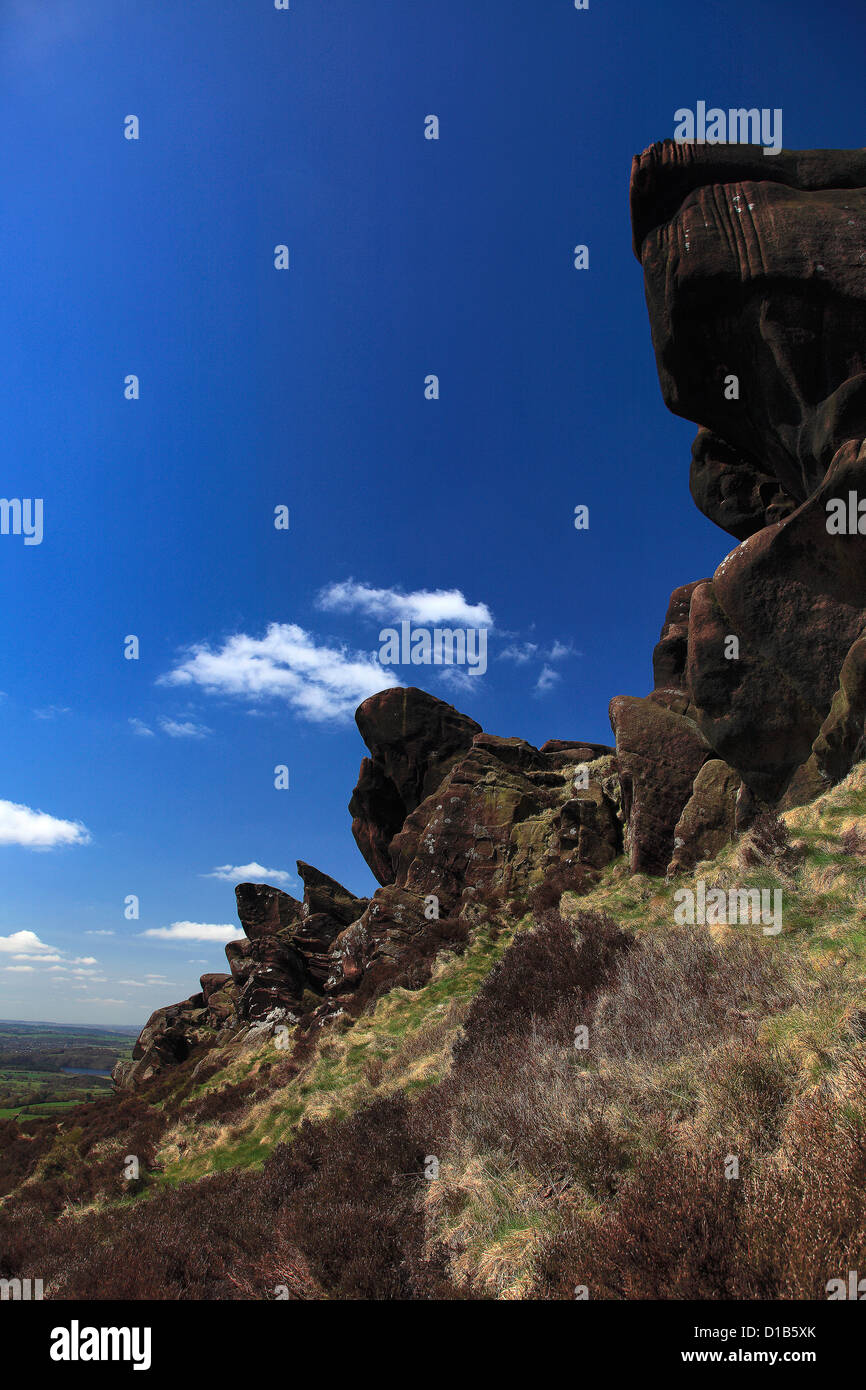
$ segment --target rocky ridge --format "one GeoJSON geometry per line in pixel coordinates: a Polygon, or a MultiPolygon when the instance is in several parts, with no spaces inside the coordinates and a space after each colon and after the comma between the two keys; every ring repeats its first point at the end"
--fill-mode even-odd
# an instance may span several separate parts
{"type": "Polygon", "coordinates": [[[226,948],[230,974],[202,976],[200,993],[153,1014],[115,1082],[136,1087],[202,1045],[282,1021],[313,1027],[357,1006],[366,994],[421,977],[453,927],[471,928],[491,906],[518,900],[552,876],[579,892],[622,851],[633,874],[672,875],[712,856],[750,825],[760,809],[802,806],[842,779],[866,751],[866,525],[859,531],[858,498],[866,495],[866,151],[785,151],[768,160],[760,147],[680,145],[666,140],[635,158],[630,181],[634,247],[641,263],[660,383],[668,407],[698,425],[690,466],[690,491],[700,510],[739,542],[712,576],[685,583],[672,593],[653,658],[654,687],[647,696],[617,696],[609,706],[616,747],[552,740],[538,749],[521,739],[496,737],[446,703],[418,689],[390,688],[362,703],[355,720],[368,748],[350,804],[353,837],[380,886],[370,900],[358,898],[326,875],[299,862],[303,901],[267,885],[241,884],[236,891],[243,937],[226,948]],[[833,530],[827,518],[841,501],[854,526],[833,530]]]}

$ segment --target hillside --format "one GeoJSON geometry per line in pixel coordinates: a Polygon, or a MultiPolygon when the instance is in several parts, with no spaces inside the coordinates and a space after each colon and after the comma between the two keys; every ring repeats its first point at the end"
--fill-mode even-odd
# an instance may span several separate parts
{"type": "Polygon", "coordinates": [[[358,1019],[313,1035],[302,1054],[282,1051],[270,1030],[251,1030],[211,1055],[181,1063],[146,1094],[122,1098],[109,1119],[101,1107],[86,1106],[51,1136],[4,1138],[6,1188],[17,1149],[34,1150],[4,1206],[4,1273],[46,1270],[51,1296],[174,1297],[294,1297],[570,1297],[583,1284],[593,1297],[823,1297],[826,1280],[855,1265],[864,1240],[866,899],[864,892],[866,765],[810,806],[788,812],[770,836],[757,832],[671,884],[631,873],[619,856],[587,894],[536,889],[534,906],[489,914],[457,948],[444,948],[421,989],[394,988],[358,1019]],[[702,880],[715,888],[741,884],[783,892],[784,929],[776,939],[759,926],[674,926],[675,893],[702,880]],[[124,1155],[138,1150],[144,1162],[138,1183],[122,1179],[124,1155]],[[589,1048],[575,1049],[575,1028],[589,1028],[589,1048]],[[724,1176],[732,1156],[739,1160],[739,1179],[724,1176]]]}
{"type": "Polygon", "coordinates": [[[2,1121],[2,1276],[41,1276],[51,1298],[281,1299],[820,1299],[866,1260],[866,539],[857,519],[866,500],[864,151],[784,151],[768,161],[759,147],[681,146],[665,140],[633,161],[632,216],[663,395],[671,408],[697,422],[689,486],[699,509],[738,542],[712,575],[674,589],[652,658],[653,690],[611,699],[612,744],[499,737],[425,690],[394,685],[363,701],[355,717],[367,750],[349,805],[354,838],[379,886],[368,900],[301,860],[302,900],[266,883],[242,883],[235,889],[242,936],[226,946],[227,972],[205,974],[189,998],[157,1010],[113,1074],[117,1095],[57,1119],[2,1121]]]}

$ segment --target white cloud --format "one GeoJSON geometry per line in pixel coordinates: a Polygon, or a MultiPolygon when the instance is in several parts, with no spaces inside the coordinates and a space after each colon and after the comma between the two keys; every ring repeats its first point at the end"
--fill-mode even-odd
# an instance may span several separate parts
{"type": "Polygon", "coordinates": [[[17,845],[29,848],[40,849],[69,844],[85,844],[90,842],[90,833],[83,824],[60,819],[43,812],[34,810],[29,807],[0,799],[0,845],[17,845]]]}
{"type": "Polygon", "coordinates": [[[149,929],[139,935],[173,941],[191,940],[210,941],[224,943],[235,938],[240,934],[237,926],[225,924],[205,924],[189,922],[177,922],[168,927],[149,929]]]}
{"type": "Polygon", "coordinates": [[[556,639],[553,644],[548,654],[550,660],[559,660],[576,653],[572,643],[564,643],[556,639]]]}
{"type": "Polygon", "coordinates": [[[235,883],[244,882],[277,882],[290,883],[294,882],[292,875],[287,871],[266,868],[253,861],[245,865],[227,865],[219,866],[209,873],[201,876],[235,883]]]}
{"type": "Polygon", "coordinates": [[[301,715],[312,720],[326,720],[350,716],[362,700],[386,687],[400,684],[392,672],[380,666],[376,656],[317,644],[315,638],[295,624],[269,624],[263,639],[235,633],[216,651],[205,644],[194,645],[177,667],[159,679],[161,684],[196,685],[211,693],[243,697],[254,700],[276,697],[284,699],[301,715]]]}
{"type": "Polygon", "coordinates": [[[141,720],[137,718],[130,718],[128,722],[134,733],[139,736],[144,737],[155,737],[154,731],[146,724],[141,720]]]}
{"type": "Polygon", "coordinates": [[[550,690],[558,683],[561,678],[560,673],[550,666],[545,663],[534,688],[536,692],[540,694],[545,693],[550,690]]]}
{"type": "Polygon", "coordinates": [[[59,716],[71,713],[71,709],[67,707],[52,705],[39,709],[35,709],[33,713],[35,717],[41,720],[54,720],[59,716]]]}
{"type": "Polygon", "coordinates": [[[9,973],[34,973],[34,967],[29,965],[10,965],[3,968],[9,973]]]}
{"type": "Polygon", "coordinates": [[[88,930],[83,934],[98,936],[114,936],[115,932],[112,930],[88,930]]]}
{"type": "Polygon", "coordinates": [[[200,739],[208,737],[213,731],[204,725],[200,725],[190,721],[179,721],[163,718],[160,721],[160,726],[167,735],[173,738],[189,738],[200,739]]]}
{"type": "Polygon", "coordinates": [[[482,675],[473,673],[465,667],[457,666],[445,666],[434,668],[439,679],[443,684],[450,687],[459,692],[464,693],[472,692],[477,693],[481,687],[482,675]]]}
{"type": "Polygon", "coordinates": [[[503,649],[499,654],[500,659],[513,661],[517,664],[527,664],[539,651],[537,644],[529,642],[515,643],[503,649]]]}
{"type": "Polygon", "coordinates": [[[470,604],[460,590],[420,590],[406,593],[393,589],[373,587],[350,580],[340,583],[334,583],[321,590],[318,596],[318,606],[328,611],[349,612],[357,610],[376,619],[396,620],[407,619],[421,625],[433,625],[444,623],[465,627],[492,627],[495,621],[486,603],[470,604]]]}
{"type": "Polygon", "coordinates": [[[6,937],[0,937],[0,953],[9,953],[20,957],[24,952],[31,958],[38,958],[36,953],[51,953],[53,958],[58,959],[57,948],[42,942],[34,932],[27,930],[21,930],[6,937]]]}

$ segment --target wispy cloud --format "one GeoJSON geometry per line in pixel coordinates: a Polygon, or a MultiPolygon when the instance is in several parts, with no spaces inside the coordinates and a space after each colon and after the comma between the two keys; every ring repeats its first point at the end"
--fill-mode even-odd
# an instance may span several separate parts
{"type": "Polygon", "coordinates": [[[71,709],[66,707],[51,705],[33,711],[34,717],[42,720],[46,720],[50,721],[55,719],[59,716],[65,715],[71,713],[71,709]]]}
{"type": "Polygon", "coordinates": [[[529,642],[511,643],[500,651],[498,656],[502,660],[508,660],[520,665],[526,664],[537,656],[539,649],[537,644],[529,642]]]}
{"type": "Polygon", "coordinates": [[[547,693],[557,685],[561,678],[561,673],[546,663],[542,669],[534,688],[536,693],[541,694],[547,693]]]}
{"type": "Polygon", "coordinates": [[[129,718],[128,722],[133,731],[137,736],[144,737],[155,737],[154,730],[141,720],[133,717],[129,718]]]}
{"type": "Polygon", "coordinates": [[[235,883],[242,882],[250,882],[291,883],[295,881],[288,871],[267,868],[253,861],[244,865],[227,865],[219,866],[212,871],[202,876],[235,883]]]}
{"type": "Polygon", "coordinates": [[[213,731],[206,726],[197,724],[191,721],[179,721],[163,718],[159,720],[161,729],[171,738],[183,738],[202,739],[210,736],[213,731]]]}
{"type": "Polygon", "coordinates": [[[90,833],[83,824],[57,818],[47,813],[5,800],[0,800],[0,845],[15,845],[35,849],[45,849],[65,845],[90,843],[90,833]]]}
{"type": "Polygon", "coordinates": [[[341,583],[334,583],[320,591],[317,601],[319,608],[344,613],[358,611],[377,620],[398,620],[407,619],[424,626],[449,623],[455,626],[491,628],[494,624],[493,614],[485,603],[470,604],[460,590],[419,590],[406,593],[398,589],[373,587],[350,579],[341,583]]]}
{"type": "Polygon", "coordinates": [[[167,927],[148,929],[139,935],[171,941],[186,941],[193,940],[225,943],[235,938],[240,934],[237,926],[228,924],[204,924],[185,921],[174,923],[167,927]]]}
{"type": "Polygon", "coordinates": [[[271,698],[283,699],[304,718],[320,721],[349,717],[361,701],[385,687],[400,684],[393,673],[380,665],[376,656],[323,645],[296,624],[270,624],[263,638],[235,633],[216,649],[204,644],[195,644],[173,670],[159,679],[163,685],[195,685],[209,693],[246,698],[253,701],[271,698]]]}

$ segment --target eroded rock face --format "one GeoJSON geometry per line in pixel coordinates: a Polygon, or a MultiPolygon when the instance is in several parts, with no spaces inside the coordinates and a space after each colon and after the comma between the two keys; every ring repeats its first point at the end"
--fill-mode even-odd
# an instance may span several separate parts
{"type": "Polygon", "coordinates": [[[182,1003],[155,1011],[134,1047],[132,1063],[119,1063],[112,1076],[118,1087],[135,1087],[153,1078],[164,1068],[185,1061],[199,1045],[213,1043],[220,1030],[235,1032],[256,1024],[296,1019],[310,1004],[310,996],[320,995],[331,968],[330,957],[333,942],[349,923],[362,915],[369,900],[355,897],[338,882],[301,861],[297,868],[305,889],[303,902],[270,885],[245,883],[235,888],[238,914],[245,936],[225,945],[230,974],[209,973],[201,976],[201,993],[182,1003]]]}
{"type": "Polygon", "coordinates": [[[390,852],[391,839],[402,829],[406,817],[441,783],[456,759],[468,749],[481,726],[446,703],[417,688],[389,688],[365,700],[356,712],[356,724],[372,756],[362,761],[359,778],[349,805],[354,839],[375,877],[383,885],[394,881],[394,869],[390,852]]]}
{"type": "Polygon", "coordinates": [[[340,932],[364,913],[369,900],[357,897],[332,878],[303,861],[298,861],[297,869],[305,889],[302,903],[283,891],[265,884],[241,884],[236,890],[239,917],[248,939],[228,944],[226,952],[238,991],[236,1007],[237,1021],[255,1022],[272,1015],[275,1010],[298,1011],[307,991],[320,994],[330,971],[330,954],[333,942],[340,932]]]}
{"type": "Polygon", "coordinates": [[[336,995],[357,987],[366,970],[389,957],[396,972],[431,930],[431,920],[469,914],[479,904],[500,904],[537,886],[554,864],[582,865],[588,872],[602,867],[620,853],[622,834],[609,763],[613,750],[603,745],[557,741],[540,750],[520,738],[501,738],[478,731],[441,778],[441,764],[433,776],[436,786],[409,814],[388,847],[394,881],[378,890],[362,917],[335,940],[327,991],[336,995]],[[585,768],[587,786],[574,787],[578,768],[585,768]]]}
{"type": "Polygon", "coordinates": [[[610,704],[610,719],[616,735],[616,751],[622,795],[623,812],[627,824],[626,845],[631,871],[657,875],[664,874],[673,850],[675,830],[700,768],[711,755],[709,746],[692,720],[648,698],[616,697],[610,704]]]}
{"type": "Polygon", "coordinates": [[[848,772],[862,750],[864,697],[859,676],[861,636],[866,628],[866,535],[828,532],[828,510],[837,498],[866,497],[866,150],[786,152],[769,159],[759,147],[663,144],[651,147],[633,162],[631,197],[636,253],[641,261],[660,381],[667,406],[699,425],[691,462],[691,490],[700,510],[741,542],[710,578],[675,590],[654,662],[656,688],[650,698],[693,721],[714,754],[738,775],[748,795],[764,803],[790,805],[809,798],[848,772]]]}
{"type": "Polygon", "coordinates": [[[213,1031],[203,993],[199,993],[180,1003],[156,1010],[151,1016],[133,1047],[132,1060],[128,1062],[118,1062],[112,1072],[112,1079],[119,1088],[134,1088],[145,1084],[166,1067],[185,1061],[199,1044],[212,1040],[213,1031]]]}
{"type": "Polygon", "coordinates": [[[271,884],[240,884],[236,890],[238,913],[245,936],[225,946],[231,975],[203,975],[201,996],[153,1015],[136,1048],[147,1065],[116,1074],[119,1085],[133,1085],[188,1055],[217,1031],[247,1028],[337,1012],[363,987],[385,988],[428,967],[450,939],[460,941],[460,923],[472,923],[515,897],[521,899],[554,868],[583,869],[587,883],[623,849],[618,776],[612,747],[580,741],[551,741],[539,750],[523,739],[491,736],[452,707],[420,690],[388,690],[364,703],[357,716],[371,748],[352,802],[356,838],[371,866],[385,855],[390,877],[369,900],[357,897],[331,877],[299,860],[297,869],[304,886],[303,902],[271,884]],[[364,798],[377,777],[391,786],[390,805],[403,807],[398,827],[375,816],[374,802],[364,798]]]}
{"type": "Polygon", "coordinates": [[[862,234],[866,220],[866,150],[784,151],[768,159],[759,146],[679,144],[665,140],[636,157],[632,168],[631,201],[635,251],[641,261],[662,393],[669,409],[699,424],[714,437],[700,442],[697,470],[731,482],[731,490],[709,486],[721,509],[711,506],[711,518],[724,526],[726,503],[736,511],[738,540],[781,518],[766,516],[777,491],[797,507],[816,491],[843,443],[862,439],[866,400],[866,271],[862,234]],[[740,400],[728,399],[724,387],[730,373],[740,378],[740,400]],[[753,479],[747,490],[738,471],[742,466],[753,479]]]}
{"type": "Polygon", "coordinates": [[[704,860],[710,860],[726,845],[734,840],[737,828],[737,802],[742,783],[739,775],[720,759],[711,759],[703,763],[695,778],[691,795],[685,806],[674,831],[674,852],[667,871],[669,877],[704,860]]]}

